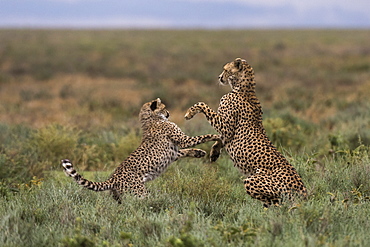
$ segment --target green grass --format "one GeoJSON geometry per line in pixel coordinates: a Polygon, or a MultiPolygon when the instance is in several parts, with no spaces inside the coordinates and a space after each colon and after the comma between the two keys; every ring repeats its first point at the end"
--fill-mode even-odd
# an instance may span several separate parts
{"type": "MultiPolygon", "coordinates": [[[[370,166],[370,107],[368,99],[370,92],[370,60],[368,44],[370,37],[368,30],[236,30],[232,31],[174,30],[111,30],[107,31],[73,30],[0,30],[0,243],[5,246],[366,246],[370,241],[368,230],[369,226],[370,166]],[[98,181],[105,180],[118,164],[138,146],[141,134],[137,116],[142,103],[160,97],[167,105],[172,119],[190,136],[215,132],[201,115],[187,122],[183,118],[186,108],[199,101],[204,101],[216,110],[220,97],[230,88],[217,86],[216,82],[223,65],[237,57],[245,58],[255,68],[257,83],[257,95],[262,103],[264,124],[269,138],[297,169],[308,189],[308,199],[264,210],[261,203],[246,195],[241,176],[225,153],[218,162],[211,164],[205,159],[186,159],[177,161],[161,177],[147,184],[151,194],[147,199],[137,199],[127,194],[122,205],[118,205],[108,193],[96,193],[79,187],[72,179],[65,177],[59,163],[62,158],[70,158],[87,178],[98,181]]],[[[209,151],[211,144],[207,143],[198,146],[209,151]]]]}
{"type": "MultiPolygon", "coordinates": [[[[360,175],[369,170],[369,149],[363,148],[349,158],[337,157],[325,158],[325,164],[321,164],[311,156],[304,158],[297,156],[290,158],[305,180],[309,191],[309,196],[307,200],[265,210],[260,202],[252,199],[245,194],[240,174],[233,168],[231,162],[225,157],[216,164],[208,164],[200,160],[181,160],[172,165],[164,175],[148,184],[151,194],[147,199],[138,199],[129,195],[125,196],[122,205],[118,205],[108,193],[96,193],[79,187],[76,183],[59,172],[48,173],[45,180],[34,179],[26,185],[20,186],[18,193],[10,192],[2,185],[3,198],[0,202],[0,209],[2,213],[0,239],[4,246],[94,246],[118,246],[131,244],[135,246],[303,246],[365,246],[370,239],[367,230],[370,225],[367,219],[370,212],[368,192],[369,188],[367,175],[360,175]]],[[[109,173],[84,173],[87,178],[103,181],[109,173]]]]}

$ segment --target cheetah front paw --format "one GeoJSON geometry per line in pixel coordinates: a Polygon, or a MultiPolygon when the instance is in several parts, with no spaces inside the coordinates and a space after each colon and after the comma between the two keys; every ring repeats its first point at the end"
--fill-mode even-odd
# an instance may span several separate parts
{"type": "Polygon", "coordinates": [[[221,153],[222,146],[222,142],[217,141],[212,147],[210,153],[210,162],[215,162],[219,157],[221,153]]]}
{"type": "Polygon", "coordinates": [[[197,111],[192,107],[188,109],[184,117],[185,117],[186,120],[189,120],[194,117],[197,113],[197,111]]]}
{"type": "Polygon", "coordinates": [[[214,162],[219,158],[220,154],[221,153],[217,150],[211,149],[210,154],[210,162],[214,162]]]}
{"type": "Polygon", "coordinates": [[[195,149],[195,152],[194,157],[196,158],[200,158],[205,156],[206,155],[206,151],[205,151],[201,149],[195,149]]]}

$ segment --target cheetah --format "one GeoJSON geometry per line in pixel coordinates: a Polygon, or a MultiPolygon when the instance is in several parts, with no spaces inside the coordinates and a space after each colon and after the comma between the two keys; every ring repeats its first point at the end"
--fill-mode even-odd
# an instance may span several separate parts
{"type": "Polygon", "coordinates": [[[256,96],[255,89],[255,77],[253,68],[243,59],[238,58],[233,61],[228,63],[223,67],[223,71],[219,76],[219,83],[223,85],[229,84],[232,90],[221,98],[217,113],[211,109],[206,103],[200,102],[189,108],[185,115],[185,119],[189,120],[198,113],[203,113],[210,124],[222,137],[222,142],[216,142],[212,148],[210,156],[212,161],[215,161],[218,157],[223,146],[233,162],[235,167],[246,176],[244,183],[246,191],[251,197],[262,201],[265,207],[272,205],[280,205],[284,199],[293,199],[296,194],[305,198],[307,193],[303,182],[296,170],[276,148],[268,138],[262,123],[262,109],[259,101],[256,96]]]}
{"type": "Polygon", "coordinates": [[[185,135],[179,127],[174,123],[168,120],[169,116],[169,112],[159,98],[150,102],[144,104],[141,109],[139,115],[142,131],[142,141],[138,148],[134,151],[117,167],[112,175],[104,182],[92,182],[82,177],[74,168],[72,163],[67,159],[63,159],[61,163],[67,176],[73,177],[78,184],[88,189],[95,191],[101,191],[110,190],[113,194],[114,199],[121,203],[121,197],[124,192],[130,192],[139,197],[145,197],[148,193],[144,183],[153,180],[162,174],[170,164],[182,157],[189,157],[200,158],[206,155],[206,151],[199,149],[186,149],[190,147],[209,141],[220,141],[220,135],[211,134],[192,137],[185,135]]]}

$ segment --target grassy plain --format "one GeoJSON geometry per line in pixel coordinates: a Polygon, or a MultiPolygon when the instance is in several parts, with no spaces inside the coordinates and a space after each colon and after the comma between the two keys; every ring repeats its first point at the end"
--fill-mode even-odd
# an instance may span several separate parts
{"type": "MultiPolygon", "coordinates": [[[[370,147],[370,32],[366,30],[237,30],[233,31],[171,30],[0,30],[0,242],[5,246],[363,246],[369,243],[370,147]],[[142,103],[159,97],[166,103],[171,113],[171,120],[176,122],[189,136],[214,132],[201,115],[186,123],[183,118],[186,108],[199,101],[205,101],[216,110],[220,97],[230,89],[217,85],[217,77],[225,63],[237,57],[245,58],[256,70],[257,94],[264,111],[264,125],[271,140],[299,171],[309,191],[309,198],[294,206],[289,203],[281,207],[264,210],[261,203],[248,197],[243,190],[242,178],[225,153],[214,165],[204,160],[184,159],[173,164],[163,176],[148,184],[152,193],[149,198],[142,200],[127,195],[122,205],[117,205],[108,194],[91,192],[80,188],[61,172],[60,159],[69,157],[86,177],[101,181],[140,143],[140,131],[137,115],[142,103]]],[[[209,150],[211,144],[202,144],[202,148],[209,150]]]]}

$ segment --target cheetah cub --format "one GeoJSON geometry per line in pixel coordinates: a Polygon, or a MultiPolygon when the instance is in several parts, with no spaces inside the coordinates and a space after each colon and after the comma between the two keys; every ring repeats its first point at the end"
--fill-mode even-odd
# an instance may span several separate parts
{"type": "Polygon", "coordinates": [[[130,192],[141,197],[145,197],[148,193],[144,183],[153,180],[162,174],[171,163],[182,157],[190,157],[199,158],[205,156],[206,152],[200,149],[187,149],[190,147],[210,141],[219,141],[221,136],[211,134],[192,137],[186,136],[175,123],[169,121],[169,112],[159,98],[143,105],[139,114],[142,130],[142,141],[138,148],[134,151],[119,165],[111,176],[105,182],[92,182],[82,177],[74,168],[72,163],[67,159],[62,160],[61,163],[67,176],[73,177],[78,184],[88,189],[95,191],[101,191],[110,190],[113,194],[114,199],[121,203],[121,195],[125,192],[130,192]]]}

